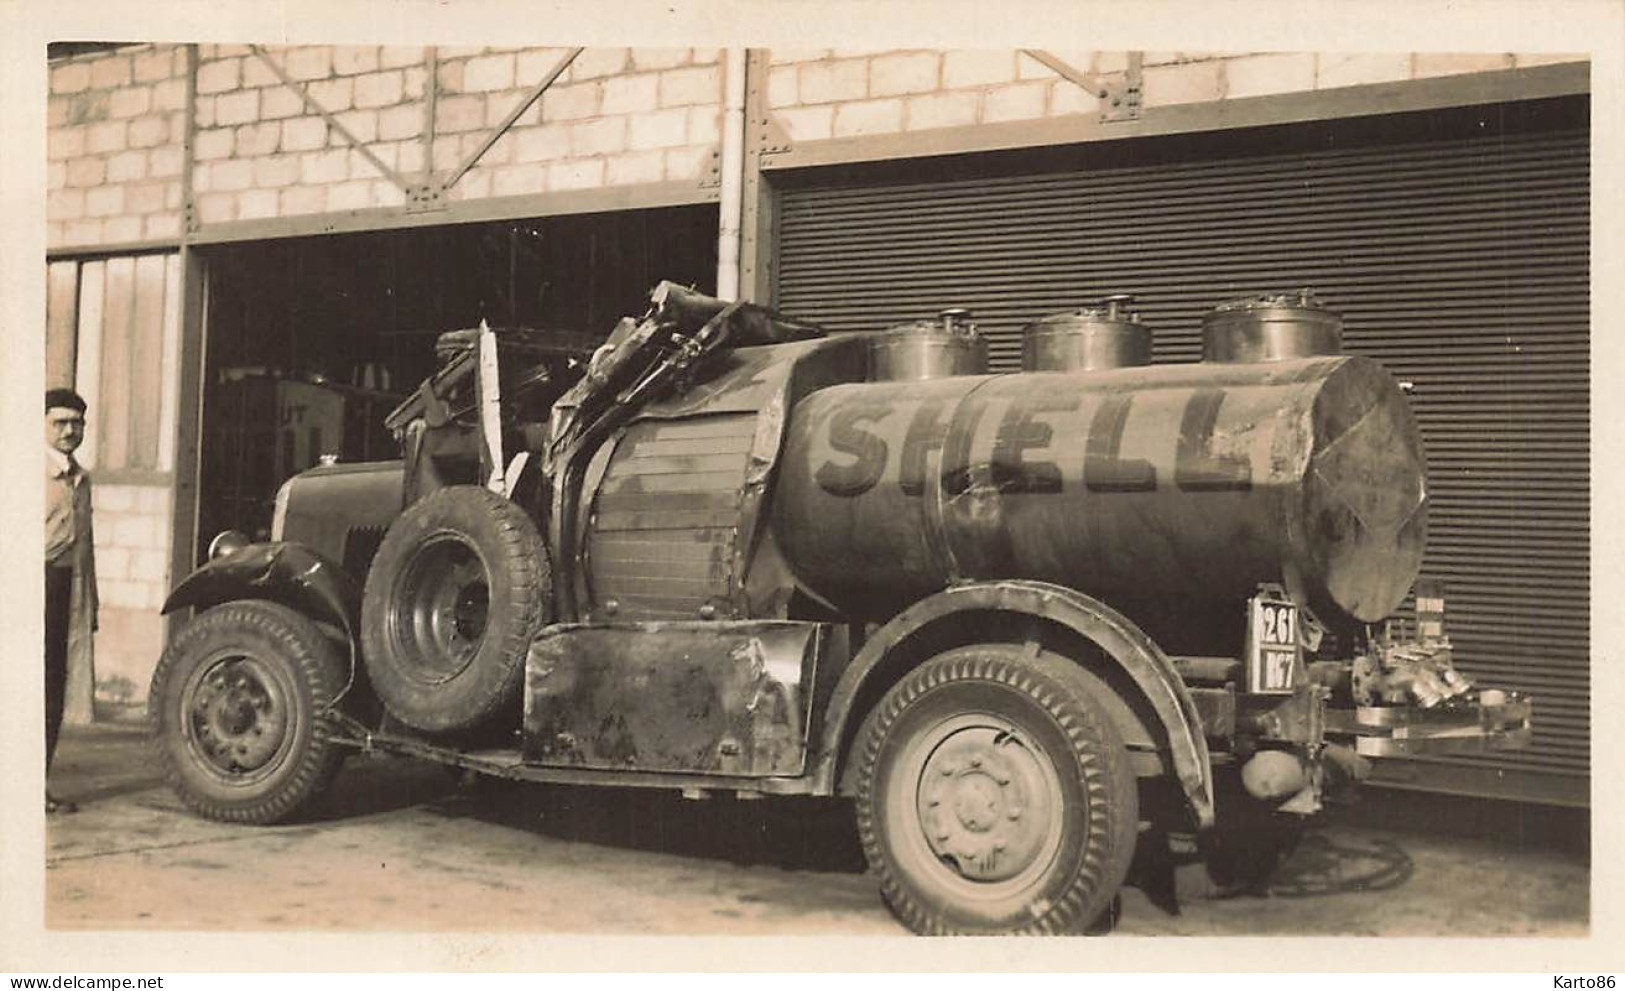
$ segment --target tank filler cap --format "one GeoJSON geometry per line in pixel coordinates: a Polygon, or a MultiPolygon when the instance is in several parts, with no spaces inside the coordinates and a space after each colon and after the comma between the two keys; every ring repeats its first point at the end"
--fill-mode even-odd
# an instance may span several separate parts
{"type": "Polygon", "coordinates": [[[1325,305],[1316,297],[1313,289],[1306,287],[1286,292],[1264,293],[1243,296],[1225,302],[1214,307],[1214,312],[1229,312],[1284,308],[1326,310],[1325,305]]]}
{"type": "Polygon", "coordinates": [[[972,321],[972,313],[968,308],[960,307],[949,307],[938,311],[939,328],[946,333],[965,336],[974,336],[978,333],[976,325],[972,321]]]}

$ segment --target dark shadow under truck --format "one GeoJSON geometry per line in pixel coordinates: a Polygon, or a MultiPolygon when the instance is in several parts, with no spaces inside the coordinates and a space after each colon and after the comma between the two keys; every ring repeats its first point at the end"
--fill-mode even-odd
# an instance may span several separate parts
{"type": "Polygon", "coordinates": [[[542,335],[484,330],[443,335],[440,370],[388,420],[403,442],[403,461],[316,467],[282,486],[268,544],[225,533],[164,608],[200,610],[165,649],[150,695],[155,746],[172,786],[202,816],[251,824],[295,817],[325,789],[346,753],[371,748],[534,782],[856,798],[859,836],[887,904],[917,933],[1078,932],[1109,910],[1137,845],[1194,833],[1202,850],[1234,849],[1216,825],[1236,802],[1290,824],[1319,811],[1324,793],[1363,775],[1365,756],[1524,745],[1528,738],[1529,700],[1472,688],[1452,666],[1437,593],[1418,594],[1416,635],[1397,638],[1383,621],[1408,598],[1424,551],[1427,497],[1420,440],[1403,390],[1375,361],[1340,353],[1341,320],[1304,294],[1243,299],[1208,314],[1201,363],[1150,366],[1150,336],[1121,297],[1029,327],[1022,374],[985,375],[986,347],[962,312],[881,333],[830,336],[751,304],[727,304],[663,282],[642,319],[624,319],[590,361],[542,335]]]}

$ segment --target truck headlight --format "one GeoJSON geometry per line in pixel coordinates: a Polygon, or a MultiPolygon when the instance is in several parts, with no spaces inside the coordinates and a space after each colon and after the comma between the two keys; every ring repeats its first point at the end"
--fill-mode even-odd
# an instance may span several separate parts
{"type": "Polygon", "coordinates": [[[282,540],[291,491],[295,479],[290,478],[280,486],[275,496],[274,509],[271,525],[270,538],[273,542],[282,540]]]}
{"type": "Polygon", "coordinates": [[[207,551],[207,558],[212,561],[228,556],[237,552],[248,546],[251,542],[249,538],[239,531],[228,529],[218,534],[211,542],[207,551]]]}

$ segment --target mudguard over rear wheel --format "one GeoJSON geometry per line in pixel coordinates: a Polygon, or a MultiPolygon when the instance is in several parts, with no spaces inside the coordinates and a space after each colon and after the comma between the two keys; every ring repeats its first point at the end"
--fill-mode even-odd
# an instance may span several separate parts
{"type": "Polygon", "coordinates": [[[859,831],[865,852],[890,907],[909,928],[921,934],[1080,932],[1109,910],[1129,867],[1137,835],[1137,789],[1120,735],[1070,660],[1029,645],[989,644],[947,650],[909,673],[883,697],[860,747],[859,831]]]}
{"type": "Polygon", "coordinates": [[[189,807],[208,819],[261,825],[297,817],[323,792],[343,761],[345,750],[331,740],[325,709],[343,692],[349,672],[332,644],[310,620],[281,604],[264,601],[238,601],[211,608],[187,626],[166,649],[155,672],[149,705],[152,744],[166,780],[189,807]]]}

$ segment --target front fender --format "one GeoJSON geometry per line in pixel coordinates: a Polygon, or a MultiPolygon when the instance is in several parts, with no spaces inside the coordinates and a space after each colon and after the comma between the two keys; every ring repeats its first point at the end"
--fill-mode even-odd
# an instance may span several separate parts
{"type": "Polygon", "coordinates": [[[162,606],[163,614],[187,607],[204,608],[240,599],[266,599],[283,603],[310,617],[339,624],[352,639],[358,626],[362,590],[356,581],[338,566],[303,544],[284,542],[257,543],[203,565],[176,587],[162,606]]]}
{"type": "Polygon", "coordinates": [[[1214,792],[1210,761],[1200,717],[1184,682],[1160,648],[1129,619],[1097,600],[1064,586],[1029,580],[1000,580],[957,585],[917,602],[875,632],[841,676],[828,703],[818,773],[832,780],[852,718],[863,715],[851,711],[865,681],[890,651],[947,617],[970,611],[1025,615],[1060,624],[1094,643],[1132,678],[1167,732],[1175,774],[1199,828],[1208,828],[1214,823],[1214,792]]]}

